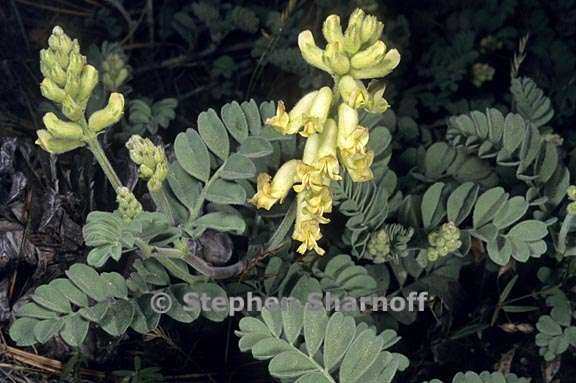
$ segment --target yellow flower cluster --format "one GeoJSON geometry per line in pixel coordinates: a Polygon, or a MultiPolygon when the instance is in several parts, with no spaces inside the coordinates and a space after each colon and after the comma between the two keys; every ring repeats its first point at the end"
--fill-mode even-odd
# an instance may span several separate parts
{"type": "Polygon", "coordinates": [[[98,82],[98,71],[93,66],[86,64],[86,57],[81,54],[78,41],[70,39],[58,25],[53,30],[48,42],[49,47],[40,51],[40,67],[44,78],[40,85],[41,92],[43,96],[61,106],[61,112],[69,121],[62,120],[55,114],[51,112],[44,114],[43,121],[46,128],[37,131],[38,139],[36,143],[43,149],[51,153],[63,153],[85,145],[88,140],[105,128],[117,122],[121,118],[124,108],[124,97],[118,93],[111,93],[107,106],[91,115],[89,121],[85,121],[85,112],[87,104],[94,89],[98,82]]]}
{"type": "Polygon", "coordinates": [[[311,31],[304,31],[299,36],[299,47],[305,60],[312,65],[333,75],[335,83],[333,89],[326,87],[311,92],[302,97],[289,112],[282,101],[278,102],[276,114],[265,122],[282,134],[299,134],[307,139],[302,159],[288,161],[280,167],[274,177],[264,173],[257,177],[257,193],[249,200],[258,208],[270,209],[275,203],[282,202],[292,188],[297,194],[297,206],[295,226],[292,238],[301,242],[297,252],[303,254],[312,249],[321,256],[325,252],[317,243],[322,237],[320,225],[330,222],[325,214],[332,211],[332,198],[330,183],[341,179],[340,166],[344,167],[354,182],[370,181],[373,177],[371,166],[374,159],[374,151],[367,149],[369,130],[359,124],[358,109],[362,108],[372,112],[384,112],[389,106],[383,97],[384,87],[375,87],[373,82],[366,87],[361,80],[382,77],[391,72],[399,63],[400,55],[395,49],[387,50],[386,45],[380,40],[383,24],[373,16],[367,15],[357,8],[351,16],[346,31],[342,31],[339,16],[331,15],[324,21],[323,33],[328,43],[324,50],[317,46],[311,31]]]}

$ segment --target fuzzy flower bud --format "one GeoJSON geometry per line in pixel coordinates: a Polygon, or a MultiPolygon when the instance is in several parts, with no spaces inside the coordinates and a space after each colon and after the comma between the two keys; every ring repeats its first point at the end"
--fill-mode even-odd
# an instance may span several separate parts
{"type": "Polygon", "coordinates": [[[104,72],[102,81],[104,85],[108,90],[112,91],[116,91],[120,88],[127,78],[129,74],[129,66],[125,62],[121,55],[117,53],[109,55],[105,60],[102,65],[103,70],[104,72]]]}
{"type": "Polygon", "coordinates": [[[321,70],[331,73],[330,69],[324,62],[323,57],[324,51],[317,46],[311,31],[307,30],[300,33],[298,39],[298,44],[302,55],[305,61],[321,70]]]}
{"type": "Polygon", "coordinates": [[[98,82],[98,72],[95,67],[87,64],[84,68],[80,78],[79,93],[78,91],[77,97],[80,102],[87,102],[98,82]]]}
{"type": "Polygon", "coordinates": [[[60,120],[54,113],[50,112],[44,115],[43,120],[45,126],[52,136],[59,139],[81,140],[83,136],[83,132],[81,127],[79,124],[72,122],[68,122],[60,120]]]}
{"type": "Polygon", "coordinates": [[[125,187],[121,187],[116,191],[117,195],[116,200],[118,204],[118,213],[123,221],[126,223],[130,223],[136,216],[142,212],[142,206],[131,191],[125,187]]]}
{"type": "Polygon", "coordinates": [[[475,63],[472,67],[472,83],[477,87],[481,87],[485,81],[486,82],[490,81],[494,78],[495,70],[491,65],[482,63],[475,63]]]}
{"type": "Polygon", "coordinates": [[[444,224],[437,230],[429,234],[428,237],[429,247],[427,251],[427,256],[430,261],[434,261],[441,257],[443,257],[457,250],[462,246],[462,242],[460,240],[460,231],[452,221],[444,224]]]}
{"type": "Polygon", "coordinates": [[[343,75],[347,73],[350,69],[350,61],[346,55],[341,52],[340,45],[341,43],[338,42],[328,43],[323,58],[326,65],[330,68],[332,73],[339,75],[343,75]]]}
{"type": "Polygon", "coordinates": [[[386,54],[386,46],[384,42],[378,39],[374,44],[363,50],[355,54],[351,59],[351,64],[353,68],[357,69],[361,69],[370,67],[378,64],[382,60],[383,60],[386,54]]]}
{"type": "Polygon", "coordinates": [[[139,176],[148,181],[148,188],[152,191],[159,191],[164,181],[168,174],[168,162],[163,147],[154,145],[149,139],[143,138],[137,135],[133,135],[126,144],[131,160],[139,166],[139,176]]]}
{"type": "Polygon", "coordinates": [[[40,146],[44,150],[53,154],[59,154],[67,152],[83,146],[86,144],[79,140],[63,139],[57,138],[52,135],[48,130],[41,129],[36,131],[38,138],[35,143],[40,146]]]}
{"type": "Polygon", "coordinates": [[[59,103],[63,103],[66,97],[66,93],[65,93],[64,89],[60,88],[54,81],[48,78],[44,78],[40,85],[40,89],[43,96],[48,99],[54,102],[59,103]]]}
{"type": "Polygon", "coordinates": [[[63,29],[59,26],[55,26],[52,31],[52,33],[48,40],[48,44],[51,49],[58,52],[65,54],[69,53],[72,48],[72,41],[69,36],[66,35],[63,29]]]}
{"type": "Polygon", "coordinates": [[[369,15],[364,18],[361,29],[361,38],[362,42],[371,45],[380,39],[384,26],[385,25],[374,16],[369,15]]]}
{"type": "Polygon", "coordinates": [[[366,16],[365,12],[361,9],[360,8],[356,8],[352,13],[349,18],[348,22],[347,29],[349,29],[353,26],[361,27],[366,16]]]}
{"type": "Polygon", "coordinates": [[[391,250],[391,242],[387,232],[384,230],[380,230],[372,234],[367,245],[367,251],[369,256],[373,259],[374,263],[382,263],[387,260],[391,250]]]}
{"type": "Polygon", "coordinates": [[[343,46],[344,49],[348,54],[353,55],[359,50],[362,44],[360,33],[361,33],[361,26],[357,25],[353,25],[348,27],[344,35],[343,46]]]}
{"type": "Polygon", "coordinates": [[[79,121],[82,117],[84,113],[84,106],[77,103],[71,96],[67,94],[62,105],[62,113],[68,118],[72,121],[79,121]]]}
{"type": "Polygon", "coordinates": [[[90,117],[88,122],[89,128],[95,132],[99,132],[108,127],[118,122],[121,118],[124,112],[124,98],[122,94],[118,93],[112,93],[109,98],[108,104],[102,109],[93,113],[90,117]]]}
{"type": "Polygon", "coordinates": [[[367,79],[384,77],[397,67],[400,61],[400,53],[395,49],[387,51],[385,55],[375,64],[371,66],[367,67],[363,67],[362,69],[357,69],[352,66],[350,73],[353,78],[358,79],[367,79]]]}
{"type": "Polygon", "coordinates": [[[572,202],[567,205],[567,214],[572,215],[576,215],[576,202],[572,202]]]}
{"type": "Polygon", "coordinates": [[[337,43],[342,44],[343,40],[343,34],[339,15],[331,15],[326,18],[323,24],[323,34],[325,38],[328,43],[337,43]]]}
{"type": "Polygon", "coordinates": [[[576,186],[574,185],[570,185],[567,189],[566,193],[569,199],[573,201],[576,201],[576,186]]]}

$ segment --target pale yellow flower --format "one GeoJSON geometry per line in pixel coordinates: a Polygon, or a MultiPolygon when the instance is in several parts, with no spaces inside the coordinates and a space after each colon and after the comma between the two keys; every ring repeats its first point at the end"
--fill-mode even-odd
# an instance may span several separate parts
{"type": "Polygon", "coordinates": [[[294,232],[292,237],[293,239],[301,242],[301,244],[296,251],[301,254],[305,254],[308,250],[313,250],[319,255],[324,255],[326,251],[319,247],[317,241],[321,239],[322,237],[318,221],[312,220],[308,220],[297,224],[294,232]]]}
{"type": "Polygon", "coordinates": [[[348,153],[341,153],[342,162],[348,171],[351,177],[354,182],[364,182],[373,179],[373,174],[371,168],[374,158],[374,152],[370,150],[365,153],[356,153],[352,154],[348,153]]]}
{"type": "Polygon", "coordinates": [[[358,153],[362,154],[366,151],[365,149],[369,139],[369,132],[367,128],[358,125],[340,146],[341,152],[352,153],[358,153]]]}
{"type": "Polygon", "coordinates": [[[333,99],[332,90],[328,87],[323,87],[318,92],[311,106],[308,114],[304,116],[304,127],[300,134],[306,137],[308,137],[316,133],[322,132],[323,128],[328,116],[332,103],[332,97],[333,99]]]}
{"type": "Polygon", "coordinates": [[[325,186],[326,181],[318,169],[314,165],[310,165],[302,162],[297,167],[297,175],[296,179],[301,183],[294,186],[294,190],[299,193],[307,189],[319,190],[325,186]]]}
{"type": "Polygon", "coordinates": [[[332,211],[332,207],[333,201],[331,192],[329,187],[324,187],[316,191],[312,190],[308,191],[304,198],[306,204],[305,208],[308,213],[319,218],[317,219],[322,223],[326,223],[330,221],[323,217],[323,213],[329,213],[332,211]]]}
{"type": "Polygon", "coordinates": [[[257,193],[248,201],[258,208],[262,208],[269,210],[275,203],[283,201],[291,189],[294,183],[297,167],[301,161],[297,160],[292,160],[283,164],[278,170],[273,179],[270,175],[263,173],[259,174],[257,178],[257,193]]]}
{"type": "Polygon", "coordinates": [[[318,92],[319,91],[313,91],[302,97],[295,105],[290,112],[286,113],[285,104],[281,101],[279,101],[277,107],[276,115],[266,120],[266,123],[270,125],[282,134],[284,135],[297,133],[304,124],[306,116],[308,116],[311,108],[318,92]]]}

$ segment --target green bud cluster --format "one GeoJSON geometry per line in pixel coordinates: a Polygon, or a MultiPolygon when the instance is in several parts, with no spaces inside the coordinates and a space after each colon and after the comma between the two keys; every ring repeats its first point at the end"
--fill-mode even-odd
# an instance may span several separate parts
{"type": "Polygon", "coordinates": [[[484,82],[491,81],[495,73],[495,69],[491,65],[482,63],[475,63],[472,68],[472,83],[477,87],[482,86],[484,82]]]}
{"type": "Polygon", "coordinates": [[[124,108],[124,97],[118,93],[112,93],[107,106],[101,110],[93,113],[87,123],[85,119],[85,112],[87,104],[98,81],[99,76],[97,69],[86,63],[86,57],[81,54],[78,41],[67,36],[60,26],[55,26],[48,42],[49,47],[40,51],[40,67],[44,78],[40,85],[42,95],[59,105],[62,113],[69,121],[62,120],[56,114],[49,112],[44,115],[43,120],[46,129],[39,130],[37,144],[48,152],[57,154],[66,152],[83,146],[100,131],[117,122],[121,118],[124,108]]]}
{"type": "Polygon", "coordinates": [[[503,44],[499,39],[492,35],[490,35],[483,37],[480,41],[480,46],[482,51],[485,52],[491,52],[502,48],[503,44]]]}
{"type": "Polygon", "coordinates": [[[391,242],[389,237],[385,230],[380,230],[371,234],[369,241],[367,245],[367,253],[368,257],[372,259],[376,263],[381,263],[385,262],[390,254],[391,246],[391,242]]]}
{"type": "Polygon", "coordinates": [[[86,105],[98,80],[98,71],[92,66],[86,64],[86,57],[81,54],[79,44],[76,39],[72,40],[64,32],[61,27],[55,26],[48,41],[49,47],[40,51],[40,67],[44,78],[40,86],[43,96],[58,104],[61,104],[63,114],[72,121],[79,121],[83,115],[86,105]]]}
{"type": "Polygon", "coordinates": [[[119,53],[110,53],[105,59],[102,64],[103,75],[102,78],[102,82],[106,89],[111,92],[119,90],[120,88],[128,78],[130,67],[126,63],[124,57],[119,53]]]}
{"type": "Polygon", "coordinates": [[[148,181],[147,185],[150,191],[159,191],[164,181],[168,174],[168,162],[163,147],[154,145],[149,139],[137,135],[133,135],[126,144],[131,158],[133,162],[139,165],[139,176],[143,179],[148,181]]]}
{"type": "Polygon", "coordinates": [[[427,256],[430,261],[435,261],[439,258],[443,257],[457,250],[462,246],[462,242],[460,240],[460,231],[454,223],[449,222],[442,225],[438,230],[433,232],[428,235],[429,246],[427,250],[427,256]]]}
{"type": "Polygon", "coordinates": [[[406,229],[401,225],[395,224],[391,224],[385,226],[381,229],[371,234],[366,249],[365,257],[371,260],[375,263],[383,263],[392,260],[396,260],[407,255],[408,243],[412,237],[414,230],[411,228],[406,229]]]}
{"type": "Polygon", "coordinates": [[[576,186],[574,185],[570,185],[567,189],[566,193],[568,198],[572,201],[567,206],[567,213],[570,215],[576,215],[576,186]]]}
{"type": "Polygon", "coordinates": [[[300,33],[298,43],[304,59],[310,64],[335,76],[343,76],[348,75],[355,79],[369,79],[383,77],[390,73],[399,64],[400,56],[396,49],[388,50],[385,43],[380,40],[384,26],[375,16],[367,15],[362,9],[356,9],[349,18],[347,29],[343,31],[339,15],[330,15],[324,22],[322,31],[327,43],[325,49],[318,48],[311,31],[307,30],[300,33]]]}
{"type": "Polygon", "coordinates": [[[131,222],[133,218],[142,212],[142,206],[131,191],[125,187],[121,187],[116,190],[117,195],[116,200],[118,204],[118,213],[123,221],[127,223],[131,222]]]}

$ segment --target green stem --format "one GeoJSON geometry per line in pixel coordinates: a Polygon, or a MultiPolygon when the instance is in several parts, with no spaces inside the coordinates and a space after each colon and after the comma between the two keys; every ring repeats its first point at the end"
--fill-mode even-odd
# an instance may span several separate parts
{"type": "Polygon", "coordinates": [[[193,208],[190,212],[189,222],[193,221],[197,218],[200,213],[205,201],[208,189],[219,177],[220,173],[226,164],[225,161],[214,173],[202,189],[195,204],[193,208]]]}
{"type": "Polygon", "coordinates": [[[193,284],[204,281],[204,277],[195,276],[191,274],[186,270],[182,269],[175,261],[174,258],[178,258],[182,259],[183,256],[181,252],[175,249],[174,250],[178,251],[179,257],[171,257],[160,254],[156,254],[155,248],[154,248],[141,239],[137,238],[134,243],[141,251],[145,259],[153,257],[173,275],[178,278],[188,283],[193,284]]]}
{"type": "Polygon", "coordinates": [[[168,218],[171,225],[175,225],[176,221],[174,212],[167,195],[164,185],[162,185],[160,189],[156,191],[149,190],[151,196],[158,209],[165,214],[168,218]]]}
{"type": "Polygon", "coordinates": [[[121,181],[113,168],[99,142],[97,136],[88,126],[87,122],[85,118],[84,118],[79,121],[83,129],[89,149],[93,154],[104,173],[111,184],[115,191],[123,186],[121,181]]]}
{"type": "Polygon", "coordinates": [[[572,223],[574,216],[568,213],[565,217],[560,230],[558,237],[558,241],[557,250],[562,254],[564,254],[566,250],[567,240],[567,236],[570,229],[572,225],[572,223]]]}

